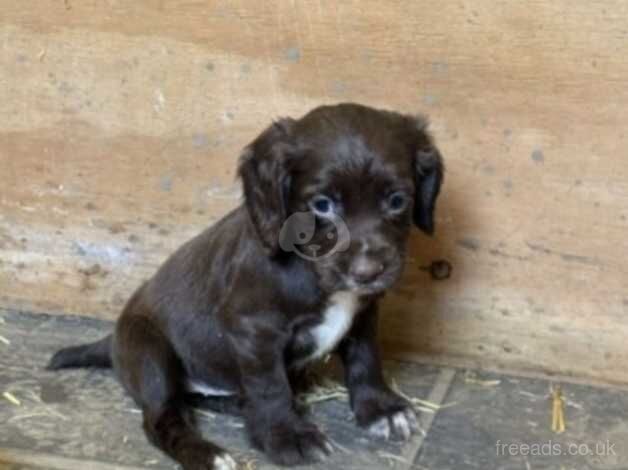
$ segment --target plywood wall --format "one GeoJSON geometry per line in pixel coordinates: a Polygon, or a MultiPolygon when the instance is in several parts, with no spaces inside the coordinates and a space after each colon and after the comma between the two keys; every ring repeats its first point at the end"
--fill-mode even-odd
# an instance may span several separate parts
{"type": "Polygon", "coordinates": [[[406,111],[428,113],[449,169],[439,209],[438,230],[434,240],[415,233],[406,277],[384,306],[383,340],[390,355],[543,372],[628,383],[628,142],[624,125],[628,120],[628,3],[621,1],[368,1],[218,1],[44,0],[36,2],[0,1],[0,306],[114,319],[129,294],[174,248],[239,203],[240,191],[233,174],[239,151],[273,118],[283,115],[299,116],[318,104],[349,100],[406,111]],[[440,257],[449,260],[454,268],[451,279],[434,282],[421,267],[440,257]]]}

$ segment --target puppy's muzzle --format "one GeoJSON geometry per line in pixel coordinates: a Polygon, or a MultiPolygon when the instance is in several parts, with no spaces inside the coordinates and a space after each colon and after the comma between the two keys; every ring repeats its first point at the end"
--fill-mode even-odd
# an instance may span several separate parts
{"type": "Polygon", "coordinates": [[[379,277],[385,270],[385,265],[381,261],[371,257],[362,255],[356,258],[351,265],[349,271],[349,276],[354,283],[359,286],[367,286],[372,283],[376,282],[379,277]]]}

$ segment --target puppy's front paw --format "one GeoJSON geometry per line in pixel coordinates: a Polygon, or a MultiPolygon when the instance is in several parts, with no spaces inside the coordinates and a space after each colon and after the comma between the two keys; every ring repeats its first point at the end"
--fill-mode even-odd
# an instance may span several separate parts
{"type": "Polygon", "coordinates": [[[230,455],[225,453],[226,454],[219,455],[215,457],[213,462],[214,470],[237,470],[238,466],[236,462],[230,455]]]}
{"type": "Polygon", "coordinates": [[[415,411],[405,399],[386,389],[370,389],[363,392],[362,399],[356,399],[354,407],[357,422],[360,426],[364,427],[374,436],[388,440],[406,440],[420,429],[415,411]]]}
{"type": "Polygon", "coordinates": [[[179,461],[183,470],[237,470],[238,466],[235,460],[225,451],[208,442],[197,441],[181,446],[177,451],[176,459],[179,461]]]}
{"type": "Polygon", "coordinates": [[[415,411],[412,408],[408,407],[403,410],[394,412],[389,415],[385,415],[375,420],[372,424],[368,425],[368,429],[369,433],[376,437],[388,440],[392,438],[400,440],[408,440],[411,435],[419,431],[419,426],[415,411]]]}
{"type": "Polygon", "coordinates": [[[281,465],[294,465],[317,462],[325,460],[328,455],[333,452],[333,448],[325,436],[313,424],[307,423],[299,423],[288,425],[284,424],[273,426],[264,440],[264,450],[270,459],[275,463],[281,465]]]}

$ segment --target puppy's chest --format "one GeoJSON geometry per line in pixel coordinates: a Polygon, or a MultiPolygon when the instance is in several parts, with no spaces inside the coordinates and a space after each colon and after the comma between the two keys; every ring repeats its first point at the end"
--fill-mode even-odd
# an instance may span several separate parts
{"type": "Polygon", "coordinates": [[[301,326],[295,333],[292,346],[294,366],[300,367],[311,361],[321,358],[333,351],[340,341],[345,337],[352,325],[355,317],[360,308],[360,300],[358,296],[350,292],[342,291],[332,295],[323,309],[320,322],[301,326]]]}

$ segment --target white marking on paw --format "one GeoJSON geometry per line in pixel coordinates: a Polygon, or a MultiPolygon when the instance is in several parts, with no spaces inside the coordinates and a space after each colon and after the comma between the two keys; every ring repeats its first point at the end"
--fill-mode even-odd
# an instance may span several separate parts
{"type": "Polygon", "coordinates": [[[237,470],[237,464],[233,458],[228,454],[226,453],[220,456],[216,456],[214,460],[214,470],[237,470]]]}
{"type": "Polygon", "coordinates": [[[329,441],[325,440],[324,445],[325,451],[326,449],[327,454],[331,454],[335,451],[334,447],[329,441]]]}
{"type": "Polygon", "coordinates": [[[386,440],[390,439],[390,428],[387,416],[379,419],[369,426],[368,431],[373,435],[379,438],[382,438],[386,440]]]}
{"type": "Polygon", "coordinates": [[[320,449],[314,449],[312,452],[313,459],[318,462],[323,462],[328,459],[328,454],[329,454],[326,450],[320,449]]]}
{"type": "Polygon", "coordinates": [[[396,413],[392,418],[393,426],[396,432],[401,435],[404,440],[407,440],[410,436],[411,432],[410,429],[410,425],[407,418],[403,412],[401,413],[396,413]]]}
{"type": "Polygon", "coordinates": [[[421,431],[421,428],[418,422],[417,416],[415,411],[411,408],[407,408],[404,412],[410,426],[410,429],[413,433],[421,431]]]}
{"type": "Polygon", "coordinates": [[[406,440],[415,432],[419,432],[419,425],[414,411],[408,408],[408,409],[396,413],[389,417],[384,417],[379,419],[369,426],[368,431],[374,436],[388,440],[394,435],[403,439],[406,440]]]}
{"type": "Polygon", "coordinates": [[[235,394],[235,392],[228,390],[221,389],[201,382],[195,381],[188,381],[186,385],[186,389],[190,392],[197,393],[207,396],[230,396],[235,394]]]}

